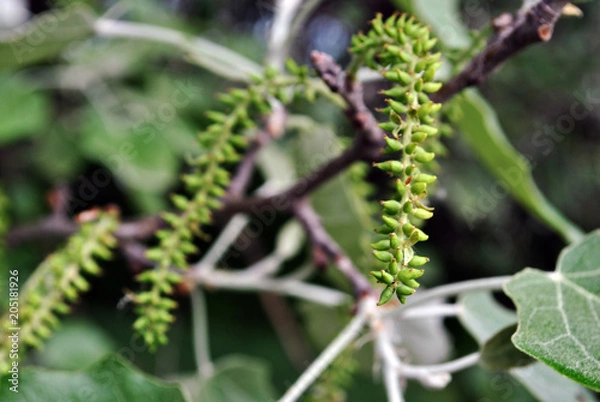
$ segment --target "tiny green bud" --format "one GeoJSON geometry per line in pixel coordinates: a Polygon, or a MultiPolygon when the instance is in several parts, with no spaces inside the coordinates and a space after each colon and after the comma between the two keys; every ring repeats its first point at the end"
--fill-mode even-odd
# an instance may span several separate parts
{"type": "Polygon", "coordinates": [[[394,228],[392,228],[389,226],[384,224],[384,225],[381,226],[375,229],[375,232],[381,234],[389,234],[393,232],[394,232],[394,228]]]}
{"type": "Polygon", "coordinates": [[[415,228],[414,226],[409,223],[405,223],[402,227],[402,229],[403,233],[407,236],[410,236],[414,230],[415,228]]]}
{"type": "Polygon", "coordinates": [[[432,152],[427,152],[421,148],[417,148],[414,158],[417,162],[423,163],[427,163],[432,161],[435,157],[435,154],[432,152]]]}
{"type": "Polygon", "coordinates": [[[385,263],[388,263],[392,261],[393,257],[393,256],[390,252],[386,251],[372,251],[372,253],[376,259],[385,263]]]}
{"type": "Polygon", "coordinates": [[[410,155],[414,153],[417,147],[418,143],[414,142],[413,142],[409,144],[405,147],[405,153],[410,155]]]}
{"type": "Polygon", "coordinates": [[[374,164],[379,169],[384,171],[389,172],[396,174],[400,174],[403,170],[403,166],[401,162],[397,161],[385,161],[387,162],[383,162],[374,164]]]}
{"type": "Polygon", "coordinates": [[[428,135],[434,135],[438,133],[438,129],[428,125],[422,124],[415,130],[418,131],[424,132],[428,135]]]}
{"type": "Polygon", "coordinates": [[[393,286],[387,286],[382,292],[380,296],[379,303],[378,301],[377,305],[380,306],[388,302],[394,294],[395,290],[393,286]]]}
{"type": "Polygon", "coordinates": [[[397,179],[396,182],[396,190],[397,194],[401,197],[405,194],[406,190],[406,187],[403,181],[399,179],[397,179]]]}
{"type": "Polygon", "coordinates": [[[409,265],[416,267],[424,265],[428,262],[429,262],[430,259],[427,257],[415,255],[411,260],[410,259],[409,265]]]}
{"type": "Polygon", "coordinates": [[[397,124],[389,121],[385,122],[383,122],[378,124],[379,127],[385,131],[391,132],[395,130],[398,126],[397,124]]]}
{"type": "Polygon", "coordinates": [[[397,287],[396,292],[399,294],[407,296],[411,295],[415,293],[415,290],[412,288],[403,284],[397,287]]]}
{"type": "MultiPolygon", "coordinates": [[[[407,247],[411,247],[416,244],[419,240],[419,235],[417,231],[419,229],[415,229],[410,235],[409,238],[405,241],[404,246],[407,247]]],[[[407,259],[410,260],[410,258],[407,259]]],[[[405,262],[408,263],[408,261],[405,262]]],[[[412,254],[411,257],[412,259],[412,254]]]]}
{"type": "Polygon", "coordinates": [[[398,213],[401,210],[402,206],[398,201],[392,200],[388,200],[386,201],[381,201],[381,204],[384,208],[386,215],[394,215],[398,213]]]}
{"type": "Polygon", "coordinates": [[[404,213],[410,213],[413,209],[413,204],[409,201],[408,201],[403,205],[402,209],[404,213]]]}
{"type": "Polygon", "coordinates": [[[427,138],[427,134],[424,132],[419,131],[414,133],[413,132],[411,139],[415,142],[420,143],[426,139],[427,138]]]}
{"type": "Polygon", "coordinates": [[[399,247],[400,247],[401,242],[399,237],[395,234],[397,233],[391,233],[390,236],[390,248],[392,248],[396,249],[399,247]]]}
{"type": "Polygon", "coordinates": [[[390,249],[390,240],[385,239],[374,243],[371,243],[371,245],[372,249],[380,251],[382,251],[390,249]]]}
{"type": "Polygon", "coordinates": [[[418,182],[411,185],[411,192],[416,195],[419,195],[425,192],[427,187],[427,184],[423,182],[418,182]]]}
{"type": "Polygon", "coordinates": [[[399,102],[395,101],[391,99],[386,100],[390,106],[395,112],[399,114],[403,114],[407,112],[408,110],[407,106],[399,102]]]}
{"type": "MultiPolygon", "coordinates": [[[[387,146],[390,151],[395,152],[400,151],[402,148],[402,144],[400,141],[387,137],[385,137],[385,141],[387,146]]],[[[397,127],[394,123],[394,128],[397,127]]],[[[385,130],[388,131],[394,131],[392,130],[385,130]]],[[[381,128],[381,123],[380,126],[381,128]]]]}
{"type": "Polygon", "coordinates": [[[394,253],[394,257],[396,261],[402,261],[403,257],[403,250],[399,247],[395,249],[394,253]]]}
{"type": "Polygon", "coordinates": [[[395,276],[397,274],[400,272],[400,265],[398,261],[394,259],[389,263],[388,270],[390,274],[395,276]]]}
{"type": "Polygon", "coordinates": [[[429,82],[424,84],[422,90],[428,93],[434,93],[438,91],[442,86],[442,83],[438,82],[429,82]]]}
{"type": "Polygon", "coordinates": [[[416,208],[412,213],[416,218],[424,220],[431,219],[429,218],[433,217],[433,213],[424,209],[420,208],[416,208]]]}
{"type": "Polygon", "coordinates": [[[409,268],[408,269],[404,269],[400,271],[397,275],[399,280],[404,283],[409,280],[416,279],[422,276],[424,272],[425,271],[421,269],[409,268]]]}
{"type": "Polygon", "coordinates": [[[413,172],[416,167],[413,163],[412,165],[407,166],[405,170],[406,175],[412,175],[413,172]]]}
{"type": "Polygon", "coordinates": [[[417,281],[413,279],[410,279],[405,282],[403,282],[405,285],[410,287],[411,288],[415,289],[420,287],[420,285],[417,281]]]}
{"type": "Polygon", "coordinates": [[[428,184],[430,184],[436,181],[437,177],[435,175],[423,174],[418,174],[414,179],[415,182],[424,182],[428,184]]]}
{"type": "Polygon", "coordinates": [[[416,231],[418,235],[418,241],[424,241],[428,240],[429,236],[425,234],[422,230],[418,229],[416,229],[416,231]]]}
{"type": "Polygon", "coordinates": [[[382,281],[388,285],[392,285],[395,281],[395,280],[394,276],[387,272],[382,270],[381,272],[382,274],[382,281]]]}
{"type": "Polygon", "coordinates": [[[382,215],[382,219],[387,226],[393,229],[397,228],[399,224],[399,223],[397,219],[386,215],[382,215]]]}
{"type": "Polygon", "coordinates": [[[379,281],[383,280],[382,279],[382,272],[384,271],[371,271],[370,274],[372,276],[378,280],[379,281]]]}
{"type": "Polygon", "coordinates": [[[405,304],[406,302],[406,295],[401,294],[400,292],[396,292],[397,297],[399,301],[401,304],[405,304]]]}

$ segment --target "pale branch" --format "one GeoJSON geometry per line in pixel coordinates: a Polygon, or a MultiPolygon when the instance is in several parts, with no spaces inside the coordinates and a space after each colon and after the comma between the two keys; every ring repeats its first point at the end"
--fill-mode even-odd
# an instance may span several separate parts
{"type": "Polygon", "coordinates": [[[336,242],[329,235],[323,226],[319,217],[306,200],[296,204],[294,211],[295,215],[305,229],[314,248],[323,253],[351,283],[353,287],[356,299],[360,299],[364,296],[373,294],[373,288],[365,275],[356,268],[350,259],[342,250],[336,242]]]}
{"type": "Polygon", "coordinates": [[[561,15],[562,11],[568,0],[541,0],[528,9],[518,12],[514,17],[509,14],[504,14],[495,20],[494,26],[496,30],[496,34],[489,42],[486,48],[471,60],[464,70],[442,86],[440,90],[431,96],[432,101],[443,103],[467,87],[479,85],[493,72],[508,59],[527,47],[538,42],[546,42],[551,39],[555,25],[561,15]]]}

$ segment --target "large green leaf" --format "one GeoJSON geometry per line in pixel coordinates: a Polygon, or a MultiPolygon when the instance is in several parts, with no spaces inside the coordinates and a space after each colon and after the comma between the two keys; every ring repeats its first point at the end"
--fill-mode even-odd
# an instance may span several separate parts
{"type": "Polygon", "coordinates": [[[517,325],[516,323],[506,327],[498,332],[485,342],[482,348],[479,363],[485,368],[489,370],[507,370],[514,367],[519,367],[529,365],[535,361],[532,357],[522,352],[515,347],[511,340],[511,336],[515,333],[517,325]]]}
{"type": "Polygon", "coordinates": [[[578,382],[600,392],[600,231],[595,231],[579,243],[565,249],[559,257],[556,271],[550,274],[535,269],[527,268],[519,273],[505,285],[505,291],[516,303],[519,322],[518,329],[512,339],[517,348],[544,362],[562,374],[578,382]]]}
{"type": "MultiPolygon", "coordinates": [[[[507,190],[520,204],[563,237],[566,241],[571,242],[579,240],[582,236],[581,230],[553,207],[539,190],[532,177],[531,168],[527,160],[514,149],[507,139],[501,127],[494,111],[480,94],[475,89],[468,89],[455,99],[457,112],[451,114],[452,119],[461,130],[463,137],[489,172],[498,180],[498,184],[507,190]]],[[[492,196],[496,198],[499,203],[503,193],[501,189],[494,189],[492,196]]]]}
{"type": "Polygon", "coordinates": [[[270,375],[268,367],[264,362],[253,358],[238,356],[232,356],[221,359],[215,366],[215,370],[212,376],[203,382],[196,400],[203,402],[262,402],[275,400],[276,393],[270,382],[270,375]]]}
{"type": "MultiPolygon", "coordinates": [[[[49,121],[49,106],[46,98],[43,94],[36,92],[29,82],[16,75],[8,74],[2,74],[0,77],[0,97],[1,101],[0,114],[0,145],[40,132],[49,121]]],[[[0,64],[3,57],[0,54],[0,64]]]]}
{"type": "Polygon", "coordinates": [[[79,3],[75,3],[67,7],[54,9],[39,15],[27,23],[13,31],[0,35],[0,69],[11,69],[22,68],[28,65],[55,58],[66,48],[73,43],[84,39],[93,34],[94,13],[89,6],[79,3]]]}
{"type": "MultiPolygon", "coordinates": [[[[516,323],[517,317],[513,312],[503,307],[496,302],[490,293],[484,292],[474,292],[459,297],[460,310],[459,319],[464,327],[470,332],[480,345],[482,345],[505,327],[516,323]]],[[[576,383],[566,378],[542,363],[538,362],[525,367],[513,368],[508,371],[514,378],[527,388],[529,392],[541,401],[548,402],[577,402],[594,400],[591,393],[576,383]]]]}
{"type": "Polygon", "coordinates": [[[57,371],[52,371],[40,368],[25,368],[19,373],[18,382],[18,393],[11,391],[9,387],[14,385],[9,382],[10,377],[4,376],[1,380],[3,385],[0,389],[0,400],[4,402],[23,402],[85,401],[104,402],[182,402],[186,401],[179,386],[167,383],[143,373],[129,363],[116,356],[110,356],[82,371],[71,372],[57,371]]]}

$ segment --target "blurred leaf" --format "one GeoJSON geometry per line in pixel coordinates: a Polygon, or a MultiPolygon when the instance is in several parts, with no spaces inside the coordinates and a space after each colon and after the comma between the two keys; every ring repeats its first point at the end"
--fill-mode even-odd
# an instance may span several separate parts
{"type": "MultiPolygon", "coordinates": [[[[310,199],[315,210],[319,215],[326,230],[347,254],[356,265],[366,271],[375,263],[370,252],[369,244],[372,239],[374,224],[371,219],[368,201],[358,193],[356,186],[363,184],[354,182],[347,171],[333,179],[311,194],[310,199]]],[[[308,126],[297,135],[293,145],[290,149],[291,155],[296,163],[298,176],[303,176],[312,172],[340,153],[343,149],[341,142],[330,127],[314,123],[308,126]]],[[[347,279],[341,278],[339,284],[348,287],[347,279]]]]}
{"type": "MultiPolygon", "coordinates": [[[[34,87],[26,80],[17,75],[2,74],[0,77],[0,99],[2,99],[2,107],[0,107],[0,145],[31,135],[43,130],[45,126],[49,123],[49,107],[46,96],[36,91],[34,87]]],[[[2,57],[0,53],[0,64],[2,57]]]]}
{"type": "Polygon", "coordinates": [[[14,402],[83,401],[87,400],[97,402],[146,402],[155,401],[186,402],[179,386],[167,383],[147,375],[118,356],[108,356],[85,370],[75,372],[53,371],[35,367],[22,369],[20,373],[18,384],[18,394],[9,390],[10,383],[8,375],[2,378],[3,385],[0,389],[0,399],[4,402],[14,402]]]}
{"type": "MultiPolygon", "coordinates": [[[[458,317],[461,323],[481,345],[492,336],[503,328],[516,322],[516,315],[496,302],[489,292],[474,292],[465,295],[461,295],[459,299],[460,313],[458,317]]],[[[528,389],[530,393],[543,402],[553,402],[557,401],[572,402],[592,401],[593,397],[589,391],[563,376],[542,363],[535,363],[529,366],[518,368],[512,368],[508,372],[528,389]]]]}
{"type": "Polygon", "coordinates": [[[528,268],[515,275],[513,279],[505,285],[505,292],[516,302],[519,326],[512,339],[516,347],[547,364],[562,374],[578,382],[595,390],[600,390],[600,269],[600,230],[585,237],[583,241],[567,248],[560,255],[555,273],[550,274],[534,269],[528,268]]]}
{"type": "Polygon", "coordinates": [[[65,8],[57,8],[38,15],[29,22],[14,30],[0,35],[0,69],[9,69],[22,68],[35,63],[55,58],[66,48],[73,43],[91,36],[93,32],[94,12],[87,4],[75,3],[65,8]]]}
{"type": "Polygon", "coordinates": [[[276,393],[270,381],[270,375],[268,366],[260,360],[248,357],[240,356],[230,356],[219,360],[215,365],[213,375],[202,383],[197,400],[197,401],[218,402],[261,402],[275,400],[276,393]]]}
{"type": "Polygon", "coordinates": [[[61,370],[78,370],[89,366],[114,350],[114,345],[111,338],[105,333],[104,329],[98,326],[91,321],[87,320],[85,321],[67,321],[62,326],[47,342],[43,350],[39,353],[38,358],[39,362],[45,367],[61,370]]]}
{"type": "Polygon", "coordinates": [[[458,110],[450,116],[454,123],[460,127],[463,137],[489,172],[498,180],[499,184],[506,188],[516,201],[562,236],[567,242],[573,242],[581,238],[582,234],[581,230],[553,207],[538,189],[533,179],[528,161],[513,148],[506,138],[494,111],[480,94],[475,89],[468,89],[455,98],[455,104],[458,110]]]}
{"type": "Polygon", "coordinates": [[[513,344],[510,337],[515,333],[518,324],[512,324],[496,333],[483,345],[479,362],[483,367],[489,370],[507,370],[514,367],[526,366],[536,361],[535,359],[517,349],[513,344]]]}
{"type": "Polygon", "coordinates": [[[465,49],[469,47],[471,43],[471,39],[468,31],[461,19],[460,10],[460,4],[459,0],[412,0],[412,11],[425,24],[430,25],[436,37],[447,47],[455,49],[465,49]]]}
{"type": "Polygon", "coordinates": [[[83,171],[83,159],[75,141],[80,134],[71,128],[56,123],[44,130],[44,135],[36,137],[34,141],[34,147],[32,151],[32,158],[36,165],[39,172],[54,183],[64,180],[71,180],[83,171]]]}

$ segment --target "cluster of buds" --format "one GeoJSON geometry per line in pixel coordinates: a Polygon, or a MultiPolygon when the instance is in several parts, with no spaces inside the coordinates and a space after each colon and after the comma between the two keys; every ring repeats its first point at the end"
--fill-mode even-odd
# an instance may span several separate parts
{"type": "Polygon", "coordinates": [[[374,257],[385,264],[385,269],[372,271],[371,275],[386,286],[380,295],[379,305],[386,303],[396,294],[401,303],[419,287],[418,278],[423,275],[423,270],[418,268],[430,261],[427,257],[416,255],[413,248],[416,243],[427,240],[428,236],[414,224],[419,221],[430,219],[433,215],[432,209],[426,205],[428,186],[436,181],[436,176],[424,172],[435,157],[428,142],[438,134],[434,116],[441,108],[441,104],[432,102],[427,95],[440,89],[441,83],[432,81],[436,71],[440,66],[440,54],[429,53],[437,41],[430,37],[430,30],[410,17],[394,14],[384,22],[379,14],[372,22],[372,29],[366,34],[359,34],[353,38],[351,50],[361,62],[380,72],[394,86],[383,92],[388,106],[380,111],[387,115],[389,120],[379,125],[386,132],[384,153],[399,157],[373,165],[396,178],[394,196],[381,202],[383,209],[383,225],[376,229],[377,233],[386,237],[371,245],[374,257]]]}
{"type": "Polygon", "coordinates": [[[192,172],[181,176],[190,196],[175,194],[171,198],[178,212],[164,212],[163,217],[170,227],[157,232],[158,245],[148,250],[146,256],[157,263],[155,269],[144,272],[137,277],[138,282],[146,284],[149,288],[133,296],[138,317],[133,327],[151,349],[168,342],[166,333],[175,317],[170,312],[178,305],[169,297],[182,279],[181,275],[173,272],[172,267],[187,269],[187,257],[198,251],[194,243],[194,237],[203,237],[202,227],[211,223],[211,213],[220,207],[220,200],[225,194],[230,181],[228,166],[239,161],[247,143],[246,132],[256,126],[255,121],[271,112],[271,102],[275,99],[285,104],[291,102],[297,94],[314,98],[314,91],[308,88],[308,69],[288,60],[287,67],[291,75],[282,75],[272,68],[266,68],[264,74],[253,76],[251,85],[246,88],[235,88],[218,97],[227,109],[226,113],[215,111],[206,111],[206,116],[212,123],[197,136],[202,152],[191,161],[192,172]]]}
{"type": "MultiPolygon", "coordinates": [[[[23,349],[30,347],[40,348],[44,340],[50,337],[59,324],[58,314],[67,314],[70,310],[70,304],[76,302],[80,295],[91,287],[85,275],[99,275],[101,271],[96,259],[108,260],[112,255],[112,249],[117,245],[117,241],[113,235],[118,227],[119,213],[115,207],[104,210],[95,209],[83,212],[76,219],[81,225],[80,230],[70,238],[65,247],[53,253],[39,266],[28,280],[20,297],[20,312],[19,316],[20,340],[23,349]]],[[[7,369],[7,348],[11,348],[9,336],[2,336],[0,343],[0,373],[7,369]]],[[[1,332],[5,335],[10,327],[15,327],[7,315],[2,320],[1,332]]]]}

